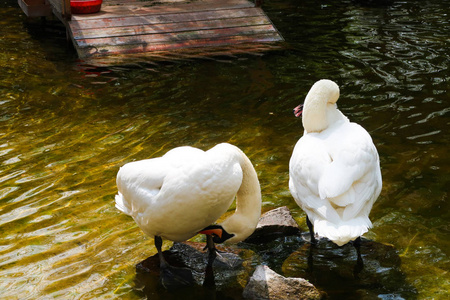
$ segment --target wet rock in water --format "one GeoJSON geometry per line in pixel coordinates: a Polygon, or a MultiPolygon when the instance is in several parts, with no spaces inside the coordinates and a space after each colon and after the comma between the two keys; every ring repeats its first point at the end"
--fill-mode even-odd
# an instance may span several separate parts
{"type": "Polygon", "coordinates": [[[244,290],[243,295],[245,298],[252,299],[258,299],[271,300],[275,299],[279,300],[288,299],[321,299],[322,297],[321,293],[309,282],[302,278],[287,278],[278,274],[265,265],[259,265],[253,274],[244,290]]]}
{"type": "Polygon", "coordinates": [[[293,252],[303,245],[305,241],[302,237],[297,223],[292,216],[288,208],[285,206],[267,212],[262,215],[255,231],[252,235],[243,242],[237,244],[241,248],[250,249],[256,254],[259,264],[266,265],[277,272],[281,272],[281,267],[285,259],[293,252]]]}
{"type": "Polygon", "coordinates": [[[358,264],[358,258],[356,248],[350,243],[339,247],[327,239],[323,238],[318,240],[317,245],[313,246],[307,242],[284,261],[282,271],[286,276],[306,278],[317,287],[327,292],[330,297],[346,299],[375,299],[379,297],[394,299],[415,299],[416,291],[406,280],[406,276],[401,270],[401,260],[395,248],[391,245],[384,244],[362,238],[360,250],[363,264],[358,264]]]}
{"type": "Polygon", "coordinates": [[[297,222],[293,218],[291,214],[289,209],[285,206],[284,206],[269,211],[262,215],[253,234],[244,241],[246,243],[262,243],[270,241],[282,236],[298,235],[300,232],[297,222]]]}
{"type": "MultiPolygon", "coordinates": [[[[207,285],[219,287],[225,286],[229,287],[237,284],[237,277],[244,272],[243,261],[237,254],[242,250],[216,245],[216,247],[220,252],[220,256],[216,257],[211,269],[207,269],[208,259],[208,252],[204,249],[205,243],[184,242],[182,243],[174,243],[170,249],[163,252],[166,261],[172,266],[180,268],[185,268],[191,270],[192,274],[197,285],[202,285],[206,283],[207,285]]],[[[138,273],[154,276],[160,276],[160,271],[159,258],[157,254],[137,264],[136,268],[138,273]]]]}

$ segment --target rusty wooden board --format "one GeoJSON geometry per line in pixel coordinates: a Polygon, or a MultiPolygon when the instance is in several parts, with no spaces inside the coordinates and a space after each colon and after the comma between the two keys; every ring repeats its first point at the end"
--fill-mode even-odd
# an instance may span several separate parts
{"type": "Polygon", "coordinates": [[[185,48],[192,54],[196,48],[201,55],[207,55],[208,48],[214,52],[213,48],[249,44],[254,44],[257,50],[259,44],[283,42],[282,37],[262,10],[247,0],[160,0],[156,1],[130,0],[126,1],[112,0],[104,0],[101,11],[95,14],[73,15],[68,24],[69,33],[80,58],[86,58],[156,52],[165,53],[172,50],[178,53],[185,48]]]}

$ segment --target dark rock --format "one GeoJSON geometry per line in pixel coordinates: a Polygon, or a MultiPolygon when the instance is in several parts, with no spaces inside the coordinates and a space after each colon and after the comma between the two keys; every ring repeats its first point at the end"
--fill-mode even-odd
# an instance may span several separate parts
{"type": "Polygon", "coordinates": [[[255,259],[257,262],[257,264],[261,264],[266,265],[276,272],[281,273],[282,271],[282,266],[285,260],[294,252],[302,246],[305,242],[301,236],[295,235],[290,236],[279,236],[278,238],[264,242],[258,243],[240,243],[239,247],[251,250],[255,255],[255,259]]]}
{"type": "MultiPolygon", "coordinates": [[[[340,247],[325,238],[318,239],[317,245],[313,246],[307,241],[308,233],[300,233],[296,223],[285,206],[268,212],[262,216],[255,234],[247,241],[228,247],[216,245],[224,259],[216,259],[212,268],[207,269],[208,253],[204,248],[206,243],[174,243],[172,248],[164,252],[167,262],[176,267],[183,267],[191,270],[195,281],[194,286],[182,291],[167,291],[158,284],[160,277],[158,255],[153,256],[138,264],[135,282],[137,292],[142,292],[147,298],[157,300],[154,295],[165,295],[161,299],[167,300],[174,299],[194,300],[203,299],[242,299],[243,291],[256,265],[266,265],[272,270],[288,278],[304,278],[333,299],[374,299],[379,298],[402,299],[417,299],[417,291],[407,280],[401,269],[401,260],[396,249],[392,246],[371,241],[363,238],[360,248],[362,263],[358,263],[356,248],[351,243],[340,247]]],[[[290,299],[297,299],[292,293],[290,299]]]]}
{"type": "Polygon", "coordinates": [[[257,255],[259,264],[266,265],[277,272],[281,272],[281,267],[285,259],[293,252],[303,245],[305,242],[302,237],[297,223],[293,218],[288,208],[285,206],[267,212],[262,215],[255,231],[252,235],[243,242],[239,243],[239,247],[252,250],[257,255]]]}
{"type": "Polygon", "coordinates": [[[300,232],[298,225],[292,216],[289,209],[285,206],[279,208],[271,210],[262,215],[253,234],[244,241],[246,243],[262,243],[270,241],[282,236],[298,235],[300,232]]]}
{"type": "MultiPolygon", "coordinates": [[[[246,273],[245,269],[243,265],[244,260],[240,258],[238,254],[244,250],[227,247],[220,245],[215,245],[219,251],[219,255],[214,261],[211,268],[208,267],[208,252],[204,249],[205,243],[184,242],[182,243],[174,243],[170,249],[163,252],[166,261],[172,266],[180,268],[185,268],[191,271],[197,286],[208,285],[214,286],[219,289],[225,286],[228,288],[234,287],[242,288],[238,283],[238,277],[246,273]]],[[[160,276],[159,258],[157,254],[137,264],[136,269],[138,274],[144,276],[160,276]]]]}
{"type": "Polygon", "coordinates": [[[244,290],[243,295],[245,298],[252,299],[271,300],[275,299],[279,300],[302,299],[321,299],[322,297],[321,293],[309,282],[302,278],[287,278],[280,275],[273,271],[267,266],[263,265],[259,265],[253,274],[244,290]]]}
{"type": "Polygon", "coordinates": [[[416,290],[406,281],[406,277],[401,268],[401,260],[396,249],[391,245],[384,244],[362,238],[360,248],[362,264],[358,263],[357,251],[351,243],[339,247],[327,239],[321,238],[315,246],[305,243],[285,260],[281,271],[285,276],[306,278],[319,289],[326,291],[331,298],[348,299],[362,299],[362,294],[364,299],[376,299],[381,295],[390,299],[416,299],[416,290]]]}

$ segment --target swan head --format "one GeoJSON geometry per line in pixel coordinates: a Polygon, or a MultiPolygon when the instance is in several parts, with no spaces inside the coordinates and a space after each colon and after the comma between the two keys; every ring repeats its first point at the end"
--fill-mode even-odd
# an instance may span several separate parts
{"type": "Polygon", "coordinates": [[[221,225],[210,225],[205,228],[199,232],[198,233],[202,234],[211,235],[213,238],[213,242],[216,243],[223,243],[228,240],[234,237],[236,235],[228,233],[221,225]]]}
{"type": "Polygon", "coordinates": [[[234,214],[225,220],[220,224],[211,225],[198,232],[202,234],[212,235],[214,243],[222,243],[226,242],[228,244],[237,243],[244,240],[251,235],[254,231],[256,227],[259,220],[260,214],[260,208],[255,210],[253,214],[249,214],[245,215],[238,213],[234,214]]]}
{"type": "Polygon", "coordinates": [[[329,127],[328,110],[336,109],[336,103],[340,95],[339,86],[331,80],[324,79],[316,82],[311,88],[306,97],[303,105],[297,106],[294,110],[294,114],[298,117],[302,116],[302,120],[303,126],[306,132],[320,132],[329,127]]]}

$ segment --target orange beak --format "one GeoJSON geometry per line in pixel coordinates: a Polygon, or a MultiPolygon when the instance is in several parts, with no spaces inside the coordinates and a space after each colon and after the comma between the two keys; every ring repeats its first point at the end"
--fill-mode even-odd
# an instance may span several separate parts
{"type": "Polygon", "coordinates": [[[223,233],[222,229],[218,228],[216,229],[209,229],[203,230],[199,232],[200,234],[213,235],[213,234],[219,237],[220,238],[222,238],[222,233],[223,233]]]}

